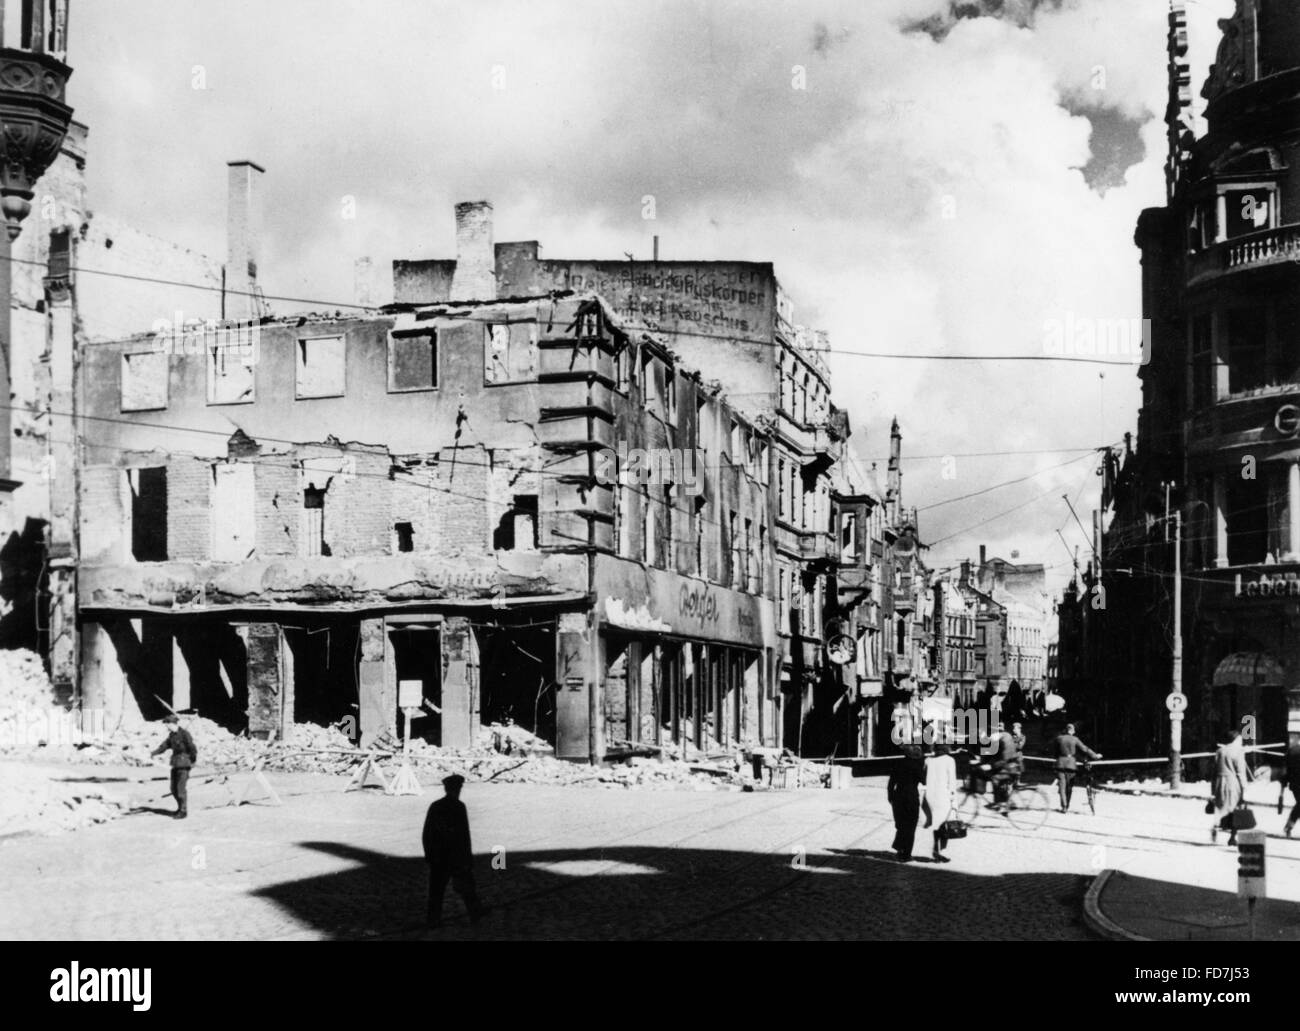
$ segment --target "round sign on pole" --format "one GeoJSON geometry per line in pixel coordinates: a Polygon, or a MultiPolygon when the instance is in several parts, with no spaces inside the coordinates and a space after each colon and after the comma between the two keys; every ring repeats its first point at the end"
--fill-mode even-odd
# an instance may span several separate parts
{"type": "Polygon", "coordinates": [[[846,634],[841,633],[833,636],[826,642],[826,653],[829,660],[838,665],[844,665],[854,660],[856,656],[856,644],[853,638],[846,634]]]}
{"type": "Polygon", "coordinates": [[[1187,707],[1187,697],[1184,693],[1178,692],[1171,692],[1166,699],[1166,705],[1168,710],[1172,713],[1181,713],[1185,711],[1187,707]]]}

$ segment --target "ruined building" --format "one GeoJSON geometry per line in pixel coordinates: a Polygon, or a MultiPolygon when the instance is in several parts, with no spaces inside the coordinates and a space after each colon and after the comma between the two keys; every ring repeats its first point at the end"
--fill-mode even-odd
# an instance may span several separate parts
{"type": "MultiPolygon", "coordinates": [[[[863,713],[854,663],[829,663],[825,646],[828,623],[877,648],[883,609],[851,584],[841,598],[834,575],[845,549],[838,535],[862,533],[868,518],[867,487],[840,484],[855,511],[843,518],[833,510],[834,470],[841,465],[850,431],[847,413],[832,404],[826,335],[800,326],[769,262],[665,260],[648,260],[544,259],[538,241],[494,243],[489,235],[491,206],[484,204],[457,222],[462,246],[456,259],[428,259],[394,262],[394,294],[398,303],[427,304],[445,301],[469,275],[491,282],[499,296],[527,295],[556,290],[593,291],[607,300],[628,331],[652,333],[722,392],[740,415],[752,420],[755,433],[740,429],[731,449],[738,455],[754,447],[770,495],[767,528],[779,655],[773,674],[782,716],[777,740],[806,756],[858,754],[861,746],[858,722],[863,713]],[[475,237],[485,244],[466,257],[464,242],[475,237]]],[[[861,576],[881,575],[863,537],[861,550],[848,552],[861,576]]]]}
{"type": "Polygon", "coordinates": [[[775,742],[780,737],[773,534],[768,503],[772,434],[737,410],[654,335],[628,326],[597,294],[535,288],[501,300],[481,258],[491,232],[484,205],[458,207],[461,260],[446,297],[355,316],[260,317],[255,273],[256,225],[257,165],[231,164],[230,257],[253,274],[226,296],[227,320],[78,343],[78,420],[83,440],[77,487],[79,703],[128,721],[186,708],[257,735],[286,734],[293,721],[352,722],[363,744],[397,728],[399,707],[423,706],[412,732],[449,747],[469,745],[480,723],[511,720],[550,740],[561,757],[592,760],[625,742],[691,742],[705,750],[775,742]]]}

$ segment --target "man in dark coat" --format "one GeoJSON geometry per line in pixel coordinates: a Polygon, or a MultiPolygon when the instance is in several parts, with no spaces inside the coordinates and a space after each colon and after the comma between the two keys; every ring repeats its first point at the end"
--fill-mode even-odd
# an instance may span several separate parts
{"type": "Polygon", "coordinates": [[[901,758],[895,760],[887,785],[887,797],[892,809],[896,832],[892,846],[900,861],[907,862],[911,860],[920,812],[920,787],[924,779],[924,758],[920,746],[903,745],[901,758]]]}
{"type": "MultiPolygon", "coordinates": [[[[1300,748],[1293,748],[1288,751],[1286,763],[1286,780],[1295,801],[1294,805],[1284,827],[1284,833],[1288,838],[1292,836],[1293,829],[1300,818],[1300,748]]],[[[1279,809],[1281,804],[1279,800],[1279,809]]]]}
{"type": "Polygon", "coordinates": [[[434,928],[441,926],[441,911],[446,888],[449,881],[465,903],[473,922],[486,912],[477,895],[472,872],[472,850],[467,810],[459,797],[465,779],[457,774],[443,779],[445,797],[432,803],[428,809],[423,831],[423,849],[429,867],[428,926],[434,928]]]}
{"type": "Polygon", "coordinates": [[[1081,752],[1090,759],[1099,759],[1103,757],[1085,745],[1075,734],[1075,725],[1071,723],[1066,725],[1065,731],[1054,739],[1053,746],[1055,752],[1060,811],[1063,813],[1069,810],[1073,783],[1077,769],[1077,754],[1081,752]]]}
{"type": "Polygon", "coordinates": [[[197,749],[189,732],[180,726],[178,718],[175,714],[169,714],[164,718],[164,722],[169,728],[168,738],[153,751],[150,755],[158,755],[170,749],[171,753],[171,775],[170,779],[171,793],[176,800],[178,809],[173,818],[180,819],[187,817],[187,783],[192,768],[197,758],[197,749]]]}

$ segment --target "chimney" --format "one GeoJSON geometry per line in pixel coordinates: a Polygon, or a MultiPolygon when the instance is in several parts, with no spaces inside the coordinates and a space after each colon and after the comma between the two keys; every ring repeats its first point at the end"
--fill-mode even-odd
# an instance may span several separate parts
{"type": "Polygon", "coordinates": [[[357,305],[363,307],[373,307],[373,264],[369,257],[357,258],[354,264],[354,300],[357,305]]]}
{"type": "Polygon", "coordinates": [[[492,223],[493,209],[489,201],[461,202],[455,206],[457,246],[456,264],[450,291],[450,301],[491,300],[496,298],[495,254],[492,223]]]}
{"type": "Polygon", "coordinates": [[[986,566],[986,546],[981,543],[979,550],[979,564],[981,571],[986,566]]]}
{"type": "Polygon", "coordinates": [[[969,584],[971,581],[971,563],[967,558],[961,561],[960,570],[960,582],[963,584],[969,584]]]}
{"type": "Polygon", "coordinates": [[[261,318],[263,303],[257,294],[257,262],[259,254],[262,223],[261,178],[265,170],[254,162],[241,160],[228,162],[227,260],[223,296],[223,318],[243,321],[261,318]]]}

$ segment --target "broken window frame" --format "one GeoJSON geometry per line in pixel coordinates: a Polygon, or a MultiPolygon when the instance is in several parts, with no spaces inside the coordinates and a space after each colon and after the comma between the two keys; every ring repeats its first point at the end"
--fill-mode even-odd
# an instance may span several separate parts
{"type": "Polygon", "coordinates": [[[484,386],[496,386],[536,382],[538,378],[540,330],[537,318],[484,322],[483,359],[484,386]],[[528,327],[527,348],[529,361],[522,376],[513,375],[517,369],[515,349],[518,345],[515,327],[528,327]],[[495,331],[501,329],[506,330],[506,345],[503,350],[494,343],[495,331]],[[504,353],[504,362],[497,356],[504,353]]]}
{"type": "Polygon", "coordinates": [[[203,334],[205,367],[206,403],[213,406],[224,405],[251,404],[256,400],[256,389],[253,351],[242,339],[242,335],[237,335],[233,343],[228,333],[203,334]],[[225,369],[229,367],[241,366],[247,370],[247,388],[234,397],[221,396],[217,388],[220,381],[227,376],[225,369]]]}
{"type": "Polygon", "coordinates": [[[407,393],[436,391],[440,388],[441,378],[441,349],[437,329],[420,327],[416,329],[390,330],[387,335],[387,389],[389,393],[407,393]],[[395,344],[399,341],[413,341],[422,338],[428,338],[431,353],[431,381],[428,385],[400,386],[396,381],[397,364],[395,344]]]}
{"type": "Polygon", "coordinates": [[[316,336],[302,336],[297,338],[295,349],[295,400],[311,400],[342,397],[346,395],[347,341],[345,334],[335,333],[316,336]],[[304,392],[303,375],[307,368],[309,359],[309,353],[314,345],[322,345],[337,340],[340,349],[339,362],[339,382],[336,389],[323,389],[318,392],[304,392]]]}
{"type": "MultiPolygon", "coordinates": [[[[125,351],[121,355],[121,366],[119,408],[121,412],[159,411],[167,409],[169,400],[169,378],[170,364],[167,351],[151,348],[144,350],[125,351]],[[133,373],[131,360],[137,358],[153,358],[162,366],[161,383],[161,403],[127,404],[128,380],[144,379],[137,373],[133,373]]],[[[157,394],[156,390],[150,392],[152,396],[157,394]]],[[[141,365],[151,364],[142,361],[141,365]]]]}

